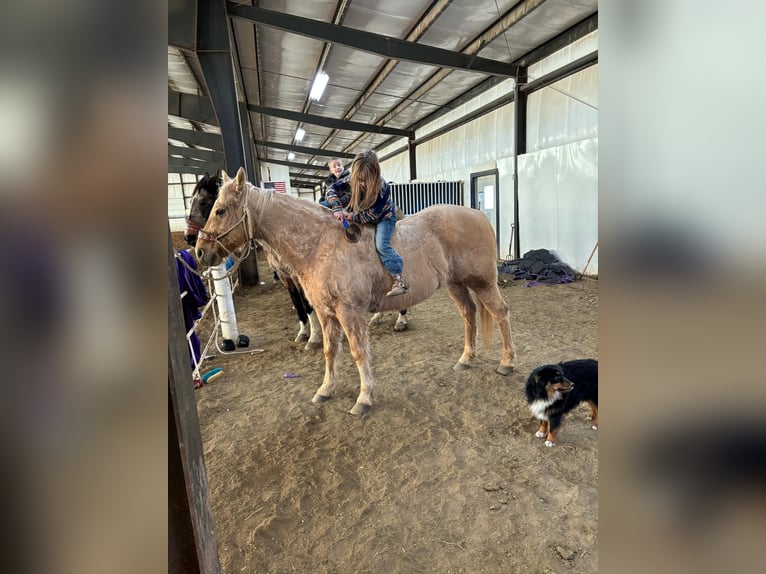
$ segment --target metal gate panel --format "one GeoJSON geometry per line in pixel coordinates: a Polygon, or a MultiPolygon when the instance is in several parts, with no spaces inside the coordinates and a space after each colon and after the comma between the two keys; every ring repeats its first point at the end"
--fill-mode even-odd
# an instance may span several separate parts
{"type": "Polygon", "coordinates": [[[411,215],[431,205],[442,204],[463,205],[463,181],[441,181],[434,182],[399,183],[391,184],[391,191],[395,204],[407,215],[411,215]]]}

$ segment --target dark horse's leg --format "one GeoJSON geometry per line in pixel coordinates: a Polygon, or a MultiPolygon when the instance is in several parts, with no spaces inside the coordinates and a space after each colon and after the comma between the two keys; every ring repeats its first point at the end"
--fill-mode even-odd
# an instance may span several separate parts
{"type": "Polygon", "coordinates": [[[398,332],[406,331],[408,328],[408,324],[406,314],[407,316],[407,309],[401,309],[398,314],[397,320],[394,326],[394,330],[398,332]]]}
{"type": "MultiPolygon", "coordinates": [[[[408,323],[406,315],[407,313],[407,309],[403,309],[399,311],[399,314],[396,321],[394,326],[394,330],[398,332],[406,331],[408,328],[408,323]]],[[[379,324],[383,315],[384,314],[380,312],[376,312],[371,318],[368,323],[368,326],[375,326],[379,324]]]]}
{"type": "Polygon", "coordinates": [[[320,334],[320,328],[317,324],[313,308],[307,299],[300,285],[288,276],[280,274],[280,277],[285,285],[298,315],[300,323],[300,330],[294,342],[303,342],[308,341],[306,349],[318,348],[321,343],[320,334]]]}

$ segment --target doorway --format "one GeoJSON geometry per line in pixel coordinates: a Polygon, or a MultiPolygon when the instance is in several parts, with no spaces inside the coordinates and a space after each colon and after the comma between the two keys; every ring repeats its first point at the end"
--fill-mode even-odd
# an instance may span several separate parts
{"type": "Polygon", "coordinates": [[[488,218],[495,234],[496,242],[496,257],[498,257],[499,251],[499,236],[498,232],[499,224],[499,182],[498,169],[470,174],[471,186],[471,207],[482,211],[488,218]]]}

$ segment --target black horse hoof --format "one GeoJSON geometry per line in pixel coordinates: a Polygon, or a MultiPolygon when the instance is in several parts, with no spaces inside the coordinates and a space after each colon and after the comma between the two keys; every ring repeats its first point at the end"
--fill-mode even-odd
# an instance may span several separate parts
{"type": "Polygon", "coordinates": [[[249,346],[250,341],[248,337],[244,335],[239,335],[239,336],[236,343],[238,347],[244,348],[249,346]]]}

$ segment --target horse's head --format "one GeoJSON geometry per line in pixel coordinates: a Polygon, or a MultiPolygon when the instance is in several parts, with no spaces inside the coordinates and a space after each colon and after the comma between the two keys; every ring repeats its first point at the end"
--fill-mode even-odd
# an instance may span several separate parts
{"type": "Polygon", "coordinates": [[[206,172],[196,185],[192,195],[189,215],[186,221],[187,224],[184,238],[189,245],[195,245],[199,229],[206,223],[213,205],[218,195],[221,172],[219,169],[213,176],[206,172]]]}
{"type": "Polygon", "coordinates": [[[217,198],[211,207],[207,221],[203,229],[199,230],[199,236],[196,242],[196,253],[199,260],[206,265],[213,266],[217,265],[231,253],[245,246],[251,237],[249,228],[251,224],[246,200],[247,194],[247,184],[244,168],[240,168],[234,178],[229,178],[225,172],[221,172],[221,183],[217,198]]]}

